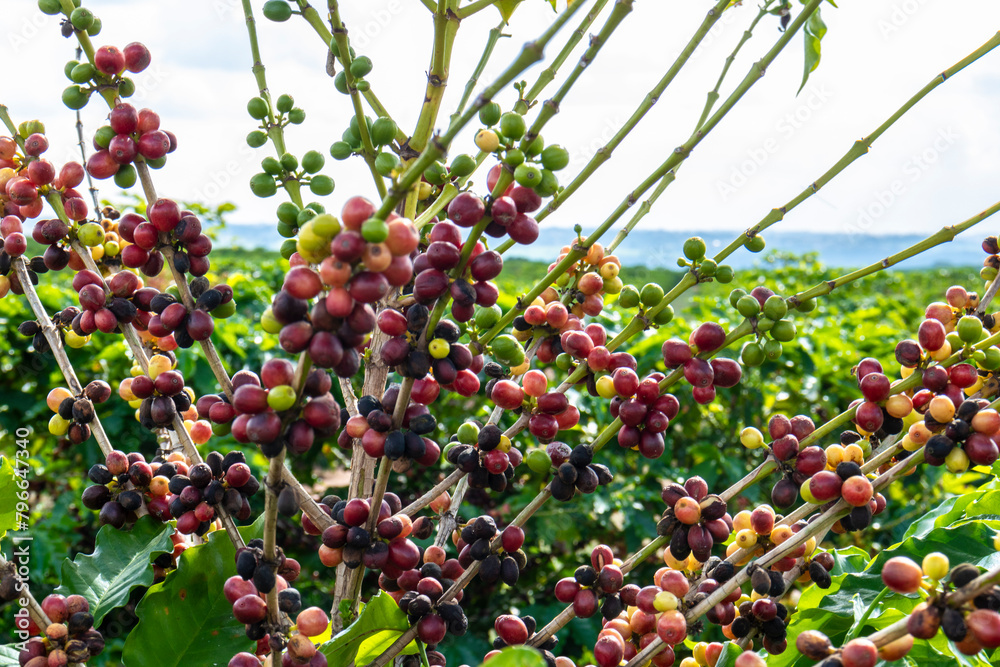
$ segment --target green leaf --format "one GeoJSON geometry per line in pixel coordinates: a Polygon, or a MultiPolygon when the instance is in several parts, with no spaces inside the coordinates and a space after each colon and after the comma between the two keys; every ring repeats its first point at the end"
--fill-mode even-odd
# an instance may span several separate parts
{"type": "Polygon", "coordinates": [[[499,0],[496,5],[504,21],[509,22],[512,15],[517,6],[520,4],[521,0],[499,0]]]}
{"type": "Polygon", "coordinates": [[[516,646],[503,649],[500,654],[493,657],[489,663],[490,667],[544,667],[545,662],[540,652],[532,648],[521,646],[516,646]]]}
{"type": "Polygon", "coordinates": [[[79,594],[87,599],[94,617],[95,625],[99,625],[106,614],[115,608],[127,603],[131,591],[139,586],[147,587],[153,584],[154,575],[152,561],[159,555],[173,551],[173,544],[170,537],[174,527],[147,516],[139,519],[130,531],[118,530],[108,525],[101,528],[97,536],[93,554],[78,554],[75,560],[65,559],[62,566],[61,586],[55,592],[64,595],[79,594]]]}
{"type": "Polygon", "coordinates": [[[16,508],[18,487],[17,482],[20,478],[15,471],[9,458],[0,456],[0,539],[5,535],[7,531],[16,529],[18,524],[16,508]]]}
{"type": "Polygon", "coordinates": [[[19,665],[19,656],[20,650],[13,644],[9,645],[4,645],[0,646],[0,665],[19,665]]]}
{"type": "MultiPolygon", "coordinates": [[[[391,646],[403,633],[403,631],[395,630],[382,630],[368,637],[362,641],[358,649],[355,659],[355,665],[367,665],[391,646]]],[[[399,654],[414,654],[418,653],[418,649],[416,641],[411,641],[399,654]]]]}
{"type": "Polygon", "coordinates": [[[723,645],[723,649],[716,663],[715,667],[733,667],[736,659],[743,651],[733,642],[727,642],[723,645]]]}
{"type": "MultiPolygon", "coordinates": [[[[179,557],[177,569],[163,581],[151,587],[136,610],[139,621],[126,640],[122,661],[130,667],[187,667],[193,665],[226,665],[235,653],[254,650],[256,643],[246,637],[245,628],[232,616],[232,605],[222,593],[225,580],[236,573],[234,548],[225,531],[209,533],[208,543],[189,548],[179,557]]],[[[263,514],[254,525],[239,529],[246,540],[259,536],[262,531],[263,514]]]]}
{"type": "Polygon", "coordinates": [[[818,67],[821,56],[821,40],[828,30],[820,15],[819,7],[807,20],[803,30],[805,43],[805,60],[803,80],[798,92],[803,89],[811,73],[818,67]]]}
{"type": "Polygon", "coordinates": [[[405,614],[391,596],[380,591],[363,609],[357,619],[346,628],[318,648],[326,656],[330,667],[345,667],[353,662],[360,664],[368,664],[356,658],[366,641],[378,637],[384,638],[383,632],[395,632],[397,637],[410,627],[405,614]]]}

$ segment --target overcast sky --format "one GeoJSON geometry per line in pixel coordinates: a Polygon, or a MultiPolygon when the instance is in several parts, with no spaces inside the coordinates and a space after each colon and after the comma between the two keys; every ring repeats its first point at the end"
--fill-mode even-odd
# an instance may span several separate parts
{"type": "MultiPolygon", "coordinates": [[[[841,0],[839,9],[824,4],[822,16],[828,26],[820,67],[797,97],[803,66],[802,38],[798,34],[765,76],[695,151],[642,225],[696,230],[743,229],[799,192],[934,76],[988,40],[1000,25],[1000,4],[993,0],[867,0],[841,0]]],[[[251,196],[247,182],[271,147],[251,151],[242,139],[255,125],[245,112],[246,101],[256,93],[240,0],[87,1],[104,23],[95,45],[142,41],[152,49],[153,66],[138,78],[137,105],[152,107],[179,138],[180,148],[154,177],[161,196],[238,204],[233,222],[269,222],[282,194],[264,201],[251,196]]],[[[966,218],[1000,199],[1000,123],[1000,48],[935,90],[874,145],[872,152],[781,223],[783,230],[862,231],[881,234],[927,232],[966,218]]],[[[574,159],[561,176],[565,182],[615,131],[674,60],[712,3],[636,0],[634,9],[564,102],[560,113],[543,133],[548,141],[566,145],[574,159]]],[[[690,132],[725,59],[758,9],[747,1],[727,13],[656,106],[591,181],[550,219],[552,224],[594,226],[690,132]]],[[[72,43],[60,37],[57,18],[40,15],[33,0],[3,0],[0,54],[7,65],[0,77],[0,99],[18,120],[35,117],[45,120],[56,160],[66,155],[74,138],[72,115],[59,101],[65,61],[72,56],[72,43]]],[[[411,132],[422,98],[431,40],[431,16],[418,0],[343,0],[342,11],[356,49],[376,62],[368,80],[398,122],[411,132]]],[[[272,93],[291,93],[308,114],[306,124],[289,129],[289,148],[297,155],[314,148],[325,153],[347,125],[352,110],[348,98],[336,92],[324,72],[325,47],[299,17],[277,25],[258,15],[261,48],[272,93]]],[[[499,20],[492,8],[462,22],[444,108],[454,105],[481,52],[486,31],[499,20]]],[[[540,33],[553,14],[544,0],[524,0],[481,81],[489,81],[515,56],[522,43],[540,33]]],[[[335,210],[349,194],[375,195],[370,176],[359,160],[338,163],[328,158],[326,172],[336,179],[337,190],[323,201],[335,210]]],[[[767,17],[741,53],[722,91],[726,95],[779,36],[777,18],[767,17]]],[[[107,111],[95,100],[85,111],[85,122],[92,133],[107,111]]],[[[470,127],[455,150],[471,151],[475,127],[470,127]]],[[[569,32],[567,28],[546,55],[553,56],[569,32]]],[[[515,98],[510,90],[500,99],[506,109],[515,98]]],[[[608,9],[590,30],[599,31],[608,9]]],[[[533,82],[540,65],[523,77],[533,82]]],[[[554,93],[562,75],[542,95],[554,93]]]]}

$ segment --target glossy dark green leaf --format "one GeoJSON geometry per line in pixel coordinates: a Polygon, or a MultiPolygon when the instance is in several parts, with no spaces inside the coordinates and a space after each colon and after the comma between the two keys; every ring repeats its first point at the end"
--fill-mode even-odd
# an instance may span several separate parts
{"type": "Polygon", "coordinates": [[[504,648],[499,654],[490,659],[489,663],[490,667],[544,667],[545,662],[540,652],[534,649],[522,646],[504,648]]]}
{"type": "Polygon", "coordinates": [[[148,515],[139,519],[130,531],[118,530],[109,525],[102,527],[98,533],[93,554],[78,554],[74,560],[65,559],[62,566],[61,585],[55,592],[64,595],[78,594],[87,598],[96,625],[100,624],[106,614],[115,608],[127,603],[131,591],[138,587],[147,587],[153,584],[154,576],[152,561],[159,555],[174,550],[170,535],[175,531],[171,525],[156,520],[148,515]]]}
{"type": "Polygon", "coordinates": [[[350,625],[328,641],[319,646],[319,650],[326,656],[330,667],[345,667],[353,662],[366,663],[356,659],[363,644],[368,640],[377,637],[379,642],[387,636],[380,633],[391,632],[401,634],[410,627],[405,615],[391,596],[380,591],[362,610],[357,619],[350,625]]]}
{"type": "Polygon", "coordinates": [[[803,89],[810,75],[819,66],[821,55],[821,41],[827,31],[827,27],[821,17],[819,7],[807,20],[803,27],[805,60],[804,67],[804,75],[799,91],[803,89]]]}

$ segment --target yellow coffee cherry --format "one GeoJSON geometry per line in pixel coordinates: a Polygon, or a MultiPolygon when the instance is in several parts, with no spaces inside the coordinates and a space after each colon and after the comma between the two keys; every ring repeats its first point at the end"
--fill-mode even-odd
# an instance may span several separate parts
{"type": "Polygon", "coordinates": [[[511,441],[507,435],[501,435],[500,444],[496,447],[501,451],[506,452],[510,451],[512,445],[511,441]]]}
{"type": "Polygon", "coordinates": [[[57,412],[60,406],[64,400],[73,396],[73,395],[66,387],[55,387],[48,394],[46,400],[47,405],[52,412],[57,412]]]}
{"type": "Polygon", "coordinates": [[[858,443],[853,443],[844,448],[844,461],[850,461],[858,464],[859,465],[863,465],[864,461],[864,451],[858,443]]]}
{"type": "Polygon", "coordinates": [[[496,151],[500,145],[499,139],[496,133],[491,130],[485,129],[479,131],[475,137],[475,145],[482,151],[489,153],[496,151]]]}
{"type": "Polygon", "coordinates": [[[764,439],[761,431],[753,427],[745,427],[740,434],[740,440],[744,447],[751,450],[761,448],[764,444],[764,439]]]}
{"type": "Polygon", "coordinates": [[[61,436],[66,434],[69,428],[71,421],[64,419],[58,414],[53,414],[48,423],[48,429],[51,434],[57,436],[61,436]]]}
{"type": "Polygon", "coordinates": [[[751,512],[748,510],[741,510],[733,519],[733,530],[737,532],[742,530],[751,529],[751,512]]]}
{"type": "Polygon", "coordinates": [[[969,467],[970,461],[966,453],[960,447],[956,447],[945,457],[945,465],[949,471],[955,474],[965,472],[969,467]]]}
{"type": "Polygon", "coordinates": [[[677,609],[679,602],[676,596],[672,593],[668,591],[661,591],[654,597],[654,607],[658,613],[677,609]]]}
{"type": "Polygon", "coordinates": [[[943,579],[946,577],[950,569],[950,565],[948,557],[944,554],[939,552],[933,552],[925,556],[922,562],[922,570],[924,575],[936,581],[943,579]]]}
{"type": "Polygon", "coordinates": [[[737,532],[735,539],[735,543],[742,549],[749,549],[756,545],[758,536],[752,529],[744,529],[737,532]]]}
{"type": "Polygon", "coordinates": [[[83,348],[91,339],[90,335],[84,336],[80,336],[71,330],[67,330],[65,334],[65,342],[68,347],[75,349],[83,348]]]}
{"type": "Polygon", "coordinates": [[[605,375],[597,379],[596,384],[596,388],[599,395],[604,399],[609,400],[617,396],[617,392],[614,386],[614,382],[610,376],[605,375]]]}
{"type": "Polygon", "coordinates": [[[943,361],[952,355],[952,345],[946,340],[939,350],[929,353],[929,356],[936,361],[943,361]]]}
{"type": "Polygon", "coordinates": [[[699,642],[692,648],[692,657],[697,661],[699,665],[706,665],[707,661],[706,652],[708,645],[706,642],[699,642]]]}
{"type": "Polygon", "coordinates": [[[530,368],[530,361],[526,359],[523,363],[517,366],[512,366],[510,370],[511,370],[512,375],[517,376],[522,375],[527,372],[530,368]]]}
{"type": "Polygon", "coordinates": [[[845,452],[844,447],[838,444],[832,444],[826,448],[825,453],[826,451],[828,465],[831,469],[835,469],[837,465],[845,460],[845,452]]]}
{"type": "Polygon", "coordinates": [[[928,411],[935,420],[940,423],[945,424],[949,423],[953,419],[955,412],[955,406],[951,399],[946,396],[937,396],[930,400],[928,407],[928,411]]]}
{"type": "Polygon", "coordinates": [[[771,532],[769,537],[772,543],[779,545],[785,541],[792,537],[793,533],[790,527],[786,525],[781,525],[775,527],[771,532]]]}
{"type": "Polygon", "coordinates": [[[448,342],[440,338],[435,338],[428,344],[428,351],[433,358],[440,359],[447,357],[450,351],[450,346],[448,342]]]}
{"type": "Polygon", "coordinates": [[[150,360],[148,366],[148,376],[154,380],[163,372],[170,370],[172,366],[170,359],[164,355],[156,354],[150,360]]]}

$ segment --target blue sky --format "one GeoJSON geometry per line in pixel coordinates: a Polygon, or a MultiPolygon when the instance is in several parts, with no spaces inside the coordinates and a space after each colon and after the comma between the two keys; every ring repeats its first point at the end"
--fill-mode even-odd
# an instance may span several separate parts
{"type": "MultiPolygon", "coordinates": [[[[741,230],[799,192],[936,74],[988,40],[1000,24],[1000,4],[990,0],[969,0],[960,6],[938,0],[889,0],[823,5],[823,17],[828,26],[821,65],[797,97],[802,70],[802,41],[798,35],[758,84],[697,149],[642,225],[697,230],[741,230]]],[[[181,146],[155,178],[162,196],[237,203],[233,222],[268,222],[281,198],[255,199],[246,184],[269,149],[250,150],[242,139],[253,127],[244,105],[255,92],[246,33],[239,0],[88,1],[105,25],[96,45],[143,41],[153,52],[152,68],[138,78],[137,105],[152,107],[178,136],[181,146]]],[[[963,219],[997,201],[1000,135],[996,114],[1000,100],[1000,48],[936,90],[878,141],[870,154],[781,223],[782,229],[885,234],[927,232],[963,219]]],[[[566,145],[573,157],[564,180],[613,134],[673,61],[712,3],[706,1],[677,3],[637,0],[633,11],[565,101],[558,117],[544,133],[548,141],[566,145]]],[[[749,1],[728,11],[665,95],[593,180],[550,219],[554,225],[597,224],[667,153],[688,137],[725,58],[757,10],[749,1]]],[[[59,104],[63,63],[72,56],[72,44],[59,36],[57,19],[40,15],[33,0],[5,0],[5,23],[0,29],[0,56],[19,65],[5,68],[0,95],[16,119],[36,117],[46,121],[56,161],[70,156],[75,134],[71,113],[59,104]]],[[[416,0],[368,0],[340,3],[356,49],[376,61],[371,85],[404,128],[411,129],[419,112],[431,38],[429,12],[416,0]]],[[[289,148],[298,155],[311,148],[325,152],[348,124],[351,104],[323,73],[325,47],[300,19],[274,25],[258,15],[262,54],[273,93],[291,93],[308,114],[305,125],[290,130],[289,148]]],[[[462,22],[444,108],[454,105],[481,51],[485,32],[499,20],[492,8],[462,22]]],[[[482,81],[489,81],[553,15],[544,0],[523,0],[482,81]]],[[[323,201],[334,210],[351,194],[375,195],[369,175],[359,162],[327,161],[338,189],[323,201]]],[[[727,94],[778,36],[776,19],[764,19],[735,64],[722,92],[727,94]]],[[[84,114],[92,132],[106,111],[94,102],[84,114]]],[[[455,149],[470,150],[475,127],[470,127],[455,149]]],[[[523,77],[532,82],[541,68],[537,66],[523,77]]],[[[514,99],[510,90],[500,99],[507,107],[514,99]]],[[[561,76],[545,92],[554,92],[561,76]]]]}

